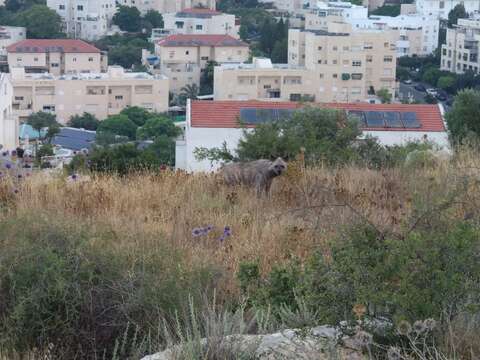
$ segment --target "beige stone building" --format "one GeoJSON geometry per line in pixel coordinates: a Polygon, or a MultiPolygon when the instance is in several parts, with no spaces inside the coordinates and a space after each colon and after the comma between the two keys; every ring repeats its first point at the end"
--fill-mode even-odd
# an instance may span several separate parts
{"type": "Polygon", "coordinates": [[[101,120],[111,115],[117,114],[123,109],[130,106],[140,106],[150,111],[163,112],[168,110],[169,87],[167,78],[160,75],[153,76],[146,73],[133,73],[125,72],[123,68],[116,66],[111,66],[106,73],[55,76],[51,74],[37,74],[25,73],[24,68],[11,68],[11,79],[14,91],[13,110],[19,116],[21,121],[34,112],[42,111],[54,113],[60,123],[65,124],[74,115],[86,112],[91,113],[101,120]]]}
{"type": "Polygon", "coordinates": [[[235,38],[239,39],[239,29],[240,25],[236,19],[235,15],[227,14],[214,10],[202,8],[193,8],[191,9],[187,9],[177,12],[163,14],[164,24],[164,30],[172,33],[173,34],[206,34],[215,35],[222,34],[229,35],[235,38]]]}
{"type": "Polygon", "coordinates": [[[168,13],[180,11],[191,8],[204,8],[211,9],[215,10],[216,6],[216,0],[117,0],[118,4],[126,6],[136,7],[141,11],[139,12],[145,13],[149,10],[155,10],[161,13],[168,13]]]}
{"type": "Polygon", "coordinates": [[[7,47],[8,59],[8,64],[10,68],[17,67],[23,67],[27,73],[50,73],[54,75],[92,73],[99,73],[106,70],[107,62],[107,56],[95,47],[81,40],[63,39],[27,39],[11,45],[7,47]]]}
{"type": "Polygon", "coordinates": [[[347,24],[329,24],[329,31],[305,31],[294,29],[289,30],[288,64],[273,64],[267,59],[254,59],[253,64],[243,64],[223,65],[215,68],[214,87],[214,100],[248,100],[252,99],[265,100],[295,100],[308,99],[324,102],[350,102],[376,100],[375,92],[385,87],[393,96],[395,92],[396,54],[394,41],[391,34],[379,31],[353,32],[347,24]]]}
{"type": "Polygon", "coordinates": [[[469,70],[478,73],[480,68],[479,56],[480,26],[480,19],[458,19],[457,27],[447,29],[446,43],[442,45],[441,54],[441,62],[440,66],[441,70],[454,72],[460,74],[469,70]]]}
{"type": "Polygon", "coordinates": [[[209,61],[214,61],[221,64],[232,63],[239,63],[247,61],[249,57],[249,45],[228,35],[171,35],[162,40],[158,41],[155,46],[155,62],[150,63],[150,67],[155,71],[168,77],[170,81],[170,91],[177,94],[184,85],[193,84],[200,85],[200,79],[201,73],[206,67],[209,61]]]}

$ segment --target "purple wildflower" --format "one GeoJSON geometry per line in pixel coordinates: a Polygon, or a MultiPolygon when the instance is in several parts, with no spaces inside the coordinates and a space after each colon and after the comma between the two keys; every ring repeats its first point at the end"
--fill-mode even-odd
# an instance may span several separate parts
{"type": "Polygon", "coordinates": [[[5,157],[8,155],[8,152],[6,151],[2,153],[2,156],[5,157]]]}
{"type": "Polygon", "coordinates": [[[9,163],[8,163],[4,166],[8,169],[11,169],[12,165],[9,163]]]}
{"type": "Polygon", "coordinates": [[[19,179],[23,178],[22,177],[21,173],[20,175],[19,173],[17,177],[19,178],[17,179],[19,179]]]}
{"type": "Polygon", "coordinates": [[[19,191],[18,189],[14,189],[13,191],[16,195],[17,193],[18,195],[19,191]]]}
{"type": "Polygon", "coordinates": [[[225,226],[224,231],[224,236],[227,237],[231,236],[231,228],[229,226],[225,226]]]}
{"type": "Polygon", "coordinates": [[[192,235],[193,237],[197,237],[203,235],[203,229],[199,228],[194,228],[192,231],[192,235]]]}

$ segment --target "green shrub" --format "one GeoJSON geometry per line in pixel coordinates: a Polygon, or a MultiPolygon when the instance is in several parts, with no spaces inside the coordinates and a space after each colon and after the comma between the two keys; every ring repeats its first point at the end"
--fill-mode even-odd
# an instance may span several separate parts
{"type": "MultiPolygon", "coordinates": [[[[127,235],[115,233],[114,229],[93,230],[86,224],[78,224],[78,218],[71,221],[38,214],[34,216],[11,217],[0,221],[0,314],[2,321],[0,327],[1,349],[27,352],[34,348],[43,349],[51,343],[53,354],[62,354],[63,358],[95,358],[95,354],[112,354],[115,341],[126,333],[131,336],[135,329],[139,339],[157,328],[161,319],[174,319],[176,310],[187,307],[189,295],[197,301],[204,289],[208,288],[210,273],[207,269],[186,267],[182,260],[181,255],[153,239],[143,241],[155,241],[155,246],[146,251],[132,245],[140,239],[129,239],[127,235]]],[[[124,348],[120,358],[125,358],[130,349],[124,348]]]]}

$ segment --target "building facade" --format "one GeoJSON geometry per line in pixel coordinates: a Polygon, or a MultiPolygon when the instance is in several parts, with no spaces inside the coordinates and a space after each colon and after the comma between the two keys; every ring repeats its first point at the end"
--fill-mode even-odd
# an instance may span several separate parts
{"type": "Polygon", "coordinates": [[[303,0],[259,0],[260,3],[271,4],[272,4],[274,8],[280,11],[291,13],[296,13],[303,9],[305,1],[303,0]]]}
{"type": "Polygon", "coordinates": [[[158,41],[155,45],[155,62],[149,63],[153,71],[160,73],[168,77],[170,81],[170,91],[177,95],[183,87],[190,84],[195,84],[200,85],[200,81],[201,73],[206,69],[208,62],[213,61],[220,64],[229,63],[239,63],[247,61],[249,57],[249,45],[228,35],[171,35],[162,40],[158,41]]]}
{"type": "Polygon", "coordinates": [[[441,61],[440,66],[441,70],[448,71],[460,74],[468,71],[472,71],[478,74],[480,67],[479,57],[480,25],[480,19],[459,19],[456,27],[447,29],[446,39],[446,43],[442,45],[441,54],[441,61]]]}
{"type": "Polygon", "coordinates": [[[396,56],[394,39],[389,33],[377,31],[349,32],[346,23],[336,29],[331,23],[329,31],[304,31],[296,29],[289,29],[288,64],[273,64],[267,59],[255,59],[253,64],[234,64],[215,67],[214,86],[214,100],[280,100],[289,100],[298,101],[302,99],[331,102],[353,102],[375,100],[375,92],[381,89],[387,89],[390,94],[395,95],[396,56]]]}
{"type": "Polygon", "coordinates": [[[47,6],[57,12],[61,17],[63,21],[65,31],[68,36],[75,39],[96,40],[106,35],[109,30],[113,16],[116,12],[116,0],[47,0],[47,6]]]}
{"type": "Polygon", "coordinates": [[[8,72],[8,66],[7,47],[13,44],[23,40],[26,38],[26,28],[22,27],[0,26],[0,71],[8,72]]]}
{"type": "Polygon", "coordinates": [[[352,31],[374,30],[385,31],[391,31],[396,40],[397,56],[424,56],[430,54],[437,49],[440,25],[438,17],[416,14],[401,15],[393,17],[387,16],[368,15],[368,11],[367,7],[341,2],[328,2],[305,14],[305,30],[327,30],[329,22],[345,22],[352,25],[352,31]]]}
{"type": "Polygon", "coordinates": [[[216,0],[117,0],[117,3],[121,5],[133,7],[137,7],[141,13],[145,13],[149,10],[155,10],[161,13],[171,13],[180,11],[191,8],[202,8],[216,10],[216,0]]]}
{"type": "Polygon", "coordinates": [[[13,110],[23,120],[32,113],[41,111],[54,113],[60,123],[64,124],[68,122],[71,116],[87,112],[95,115],[98,119],[102,120],[111,115],[117,114],[123,109],[130,106],[140,106],[150,111],[163,112],[168,110],[169,87],[167,78],[160,75],[153,76],[146,73],[126,73],[123,68],[116,66],[110,66],[107,73],[55,76],[51,74],[31,74],[25,73],[24,68],[11,68],[11,79],[14,91],[13,110]]]}
{"type": "Polygon", "coordinates": [[[448,19],[448,14],[456,5],[463,4],[467,13],[472,13],[480,11],[480,0],[417,0],[415,1],[417,13],[424,15],[430,16],[434,16],[441,19],[448,19]]]}
{"type": "Polygon", "coordinates": [[[106,70],[107,58],[99,49],[81,40],[63,39],[27,39],[14,44],[7,47],[8,61],[9,67],[24,67],[26,72],[35,73],[47,72],[55,75],[89,73],[99,73],[106,70]]]}
{"type": "Polygon", "coordinates": [[[8,74],[4,73],[0,73],[0,150],[14,150],[19,144],[19,125],[18,118],[14,113],[12,107],[13,98],[14,94],[12,85],[8,74]]]}
{"type": "MultiPolygon", "coordinates": [[[[187,115],[185,125],[184,138],[176,142],[176,168],[190,172],[215,171],[222,164],[204,160],[196,160],[195,153],[196,148],[221,148],[225,142],[227,149],[235,153],[239,140],[243,138],[245,126],[252,128],[256,125],[248,123],[248,118],[256,112],[256,120],[262,121],[259,114],[272,113],[279,113],[283,110],[299,110],[302,105],[295,102],[228,101],[189,101],[187,108],[187,115]],[[244,119],[245,110],[250,114],[244,119]],[[239,122],[243,121],[243,127],[239,122]]],[[[377,122],[375,127],[367,127],[369,122],[359,121],[364,136],[376,137],[381,144],[390,146],[395,145],[402,145],[412,141],[431,141],[444,148],[449,149],[448,136],[444,124],[440,105],[369,104],[365,103],[351,104],[329,103],[311,104],[320,107],[337,109],[348,113],[353,111],[356,117],[361,113],[379,115],[384,122],[377,122]],[[398,119],[396,127],[389,127],[386,118],[398,119]],[[415,119],[411,122],[405,122],[403,118],[415,119]],[[387,117],[387,113],[391,115],[387,117]]]]}
{"type": "Polygon", "coordinates": [[[215,10],[200,8],[191,8],[179,12],[163,14],[164,24],[164,29],[175,34],[206,34],[215,35],[222,34],[231,36],[238,39],[239,37],[239,26],[234,15],[221,13],[215,10]]]}

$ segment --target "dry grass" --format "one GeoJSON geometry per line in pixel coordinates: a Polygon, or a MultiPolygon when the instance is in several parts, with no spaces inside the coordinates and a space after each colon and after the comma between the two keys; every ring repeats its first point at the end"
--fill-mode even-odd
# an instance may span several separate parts
{"type": "MultiPolygon", "coordinates": [[[[270,198],[257,199],[249,189],[224,187],[215,176],[164,172],[158,175],[138,174],[123,178],[112,176],[98,176],[86,181],[68,182],[64,176],[47,176],[39,174],[27,179],[19,186],[20,192],[15,195],[11,190],[13,185],[6,182],[0,190],[0,200],[8,201],[10,209],[18,211],[47,211],[80,219],[93,227],[97,224],[109,225],[113,231],[123,234],[130,243],[117,243],[122,248],[139,247],[146,252],[158,245],[154,239],[168,242],[184,252],[191,264],[214,264],[225,273],[219,288],[232,295],[238,294],[234,276],[240,262],[259,258],[263,271],[267,272],[275,264],[293,257],[304,259],[314,250],[319,248],[328,253],[327,242],[339,233],[343,226],[359,220],[367,221],[380,229],[400,233],[413,224],[421,215],[413,206],[418,199],[433,206],[467,179],[476,179],[480,173],[480,162],[472,152],[464,152],[455,164],[443,163],[434,169],[409,169],[401,168],[380,171],[351,167],[336,170],[321,168],[305,170],[297,163],[291,165],[288,174],[275,183],[270,198]],[[204,237],[192,237],[192,229],[212,224],[216,229],[204,237]],[[232,235],[223,242],[218,241],[226,225],[231,227],[232,235]]],[[[477,182],[469,180],[467,186],[473,187],[451,214],[456,217],[478,209],[480,193],[477,182]]]]}

